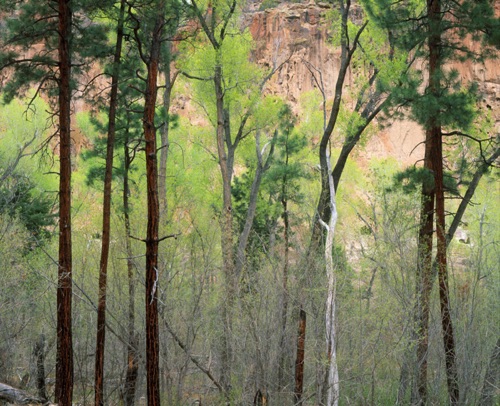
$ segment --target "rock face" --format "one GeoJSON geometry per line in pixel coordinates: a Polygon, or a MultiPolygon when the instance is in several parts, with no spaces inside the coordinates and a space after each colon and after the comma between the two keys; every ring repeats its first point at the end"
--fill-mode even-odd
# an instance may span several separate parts
{"type": "MultiPolygon", "coordinates": [[[[301,94],[308,91],[323,89],[326,99],[331,101],[340,65],[340,50],[331,45],[332,33],[327,15],[332,6],[328,4],[310,2],[306,4],[300,3],[281,3],[277,7],[259,11],[259,3],[252,3],[244,16],[244,25],[248,26],[257,45],[253,55],[254,61],[263,66],[274,67],[284,64],[280,71],[269,82],[265,92],[282,96],[296,108],[301,94]]],[[[362,161],[366,158],[391,156],[405,164],[413,164],[423,158],[423,146],[419,145],[423,139],[423,131],[418,125],[410,121],[399,120],[370,138],[365,150],[358,156],[362,161]]],[[[495,61],[488,61],[483,64],[470,62],[455,64],[451,67],[458,70],[463,81],[478,80],[483,107],[492,112],[497,125],[497,132],[500,133],[500,65],[495,61]]],[[[361,10],[353,6],[352,15],[354,21],[361,19],[361,10]]],[[[347,80],[346,95],[353,78],[348,75],[347,80]]]]}
{"type": "Polygon", "coordinates": [[[332,97],[334,82],[338,73],[340,62],[340,55],[339,51],[330,46],[325,13],[331,7],[313,4],[283,3],[276,8],[252,13],[249,29],[257,45],[254,55],[256,63],[266,66],[277,66],[288,59],[277,75],[272,78],[267,88],[269,92],[283,96],[293,104],[297,103],[302,93],[323,87],[326,91],[327,98],[332,97]]]}

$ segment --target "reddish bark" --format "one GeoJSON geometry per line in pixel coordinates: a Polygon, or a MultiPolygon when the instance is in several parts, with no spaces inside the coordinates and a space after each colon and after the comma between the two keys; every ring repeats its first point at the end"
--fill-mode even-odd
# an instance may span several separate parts
{"type": "Polygon", "coordinates": [[[295,381],[294,400],[294,404],[300,404],[302,397],[303,393],[304,371],[305,346],[306,328],[306,315],[305,311],[301,308],[300,310],[299,319],[298,335],[297,344],[297,353],[295,365],[295,381]]]}
{"type": "Polygon", "coordinates": [[[133,155],[130,150],[128,144],[128,133],[124,143],[124,151],[125,159],[124,166],[123,191],[124,218],[126,237],[127,267],[128,275],[128,288],[129,292],[128,311],[128,337],[127,360],[127,369],[123,396],[125,401],[125,406],[134,406],[135,391],[138,373],[138,361],[137,346],[135,330],[135,279],[134,275],[135,267],[132,259],[133,255],[131,240],[130,223],[130,219],[129,215],[130,209],[128,197],[130,193],[129,182],[129,176],[130,166],[133,159],[133,155]]]}
{"type": "MultiPolygon", "coordinates": [[[[436,227],[437,249],[436,260],[438,267],[438,274],[442,329],[449,398],[452,405],[458,404],[459,400],[458,374],[457,370],[454,337],[452,322],[450,311],[447,264],[447,246],[445,224],[445,209],[443,175],[442,131],[437,111],[436,116],[430,117],[428,131],[432,140],[432,153],[431,158],[433,163],[436,205],[436,227]]],[[[428,14],[430,30],[429,47],[429,90],[435,97],[439,96],[441,89],[440,77],[442,44],[440,22],[441,18],[441,0],[428,0],[428,14]]]]}
{"type": "Polygon", "coordinates": [[[159,367],[159,341],[158,318],[158,283],[159,275],[158,268],[159,222],[160,214],[159,209],[156,131],[154,120],[157,95],[157,83],[161,46],[161,37],[164,24],[163,8],[161,3],[153,31],[149,58],[147,62],[147,79],[145,95],[145,106],[143,118],[143,125],[145,145],[146,165],[148,219],[146,241],[146,295],[145,299],[146,311],[146,361],[147,383],[147,397],[149,406],[160,406],[159,367]]]}
{"type": "Polygon", "coordinates": [[[99,281],[99,290],[96,345],[95,364],[95,405],[104,405],[103,393],[104,387],[104,357],[105,339],[107,274],[110,240],[111,196],[111,191],[116,121],[116,117],[118,94],[118,82],[121,54],[123,34],[123,25],[125,9],[125,1],[121,0],[120,13],[118,23],[116,44],[114,57],[108,120],[109,120],[108,129],[107,144],[106,163],[104,184],[103,211],[102,240],[99,281]]]}
{"type": "MultiPolygon", "coordinates": [[[[454,337],[450,311],[447,275],[445,220],[443,172],[442,137],[438,111],[431,113],[426,125],[426,150],[424,160],[424,166],[433,176],[432,190],[428,190],[424,184],[422,192],[422,213],[419,236],[419,267],[417,281],[417,290],[419,316],[417,326],[418,337],[417,342],[417,363],[418,367],[417,382],[417,404],[427,404],[427,364],[430,292],[432,287],[432,257],[433,211],[435,206],[436,212],[437,260],[439,275],[439,286],[441,310],[448,388],[451,404],[457,404],[459,396],[458,379],[456,367],[454,337]]],[[[429,81],[428,92],[438,99],[440,92],[441,48],[442,48],[440,23],[441,15],[441,5],[439,0],[429,0],[427,5],[428,9],[429,29],[429,81]]]]}
{"type": "Polygon", "coordinates": [[[59,255],[57,301],[57,348],[55,398],[57,403],[61,406],[68,406],[72,404],[73,386],[73,357],[72,334],[72,251],[71,228],[71,151],[70,110],[71,90],[70,83],[71,71],[70,40],[72,15],[70,7],[70,0],[58,0],[58,14],[59,22],[58,26],[59,40],[58,50],[59,62],[59,118],[60,160],[59,197],[59,255]]]}

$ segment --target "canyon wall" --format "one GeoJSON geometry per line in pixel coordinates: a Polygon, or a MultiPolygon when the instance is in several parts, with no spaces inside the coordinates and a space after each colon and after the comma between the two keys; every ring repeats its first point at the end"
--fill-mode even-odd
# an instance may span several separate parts
{"type": "MultiPolygon", "coordinates": [[[[332,6],[326,3],[311,3],[282,3],[273,8],[259,11],[260,3],[250,3],[244,15],[244,25],[248,27],[256,43],[256,47],[253,57],[255,62],[266,67],[278,66],[288,59],[279,72],[270,81],[266,89],[269,93],[282,96],[296,107],[302,93],[323,87],[327,99],[331,101],[340,64],[340,50],[332,46],[327,13],[332,6]]],[[[393,120],[391,125],[373,135],[363,151],[357,151],[357,158],[362,161],[372,157],[379,158],[390,156],[407,165],[414,163],[423,158],[423,130],[411,120],[393,120]]],[[[500,133],[500,63],[490,60],[483,64],[470,62],[453,64],[464,81],[474,80],[479,82],[480,98],[483,109],[491,111],[496,121],[497,132],[500,133]]],[[[352,14],[353,21],[361,21],[361,10],[353,5],[352,14]]],[[[349,94],[349,85],[354,78],[348,76],[345,94],[349,94]]],[[[497,3],[497,14],[500,7],[497,3]]]]}

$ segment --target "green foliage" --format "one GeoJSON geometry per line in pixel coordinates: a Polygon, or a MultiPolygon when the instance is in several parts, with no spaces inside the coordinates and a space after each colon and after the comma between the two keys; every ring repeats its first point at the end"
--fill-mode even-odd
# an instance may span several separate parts
{"type": "MultiPolygon", "coordinates": [[[[0,72],[7,68],[11,73],[1,86],[4,102],[9,103],[16,97],[23,96],[29,91],[32,86],[37,86],[37,90],[51,96],[55,96],[57,87],[57,50],[59,38],[57,32],[58,28],[57,15],[54,11],[52,1],[29,1],[17,2],[1,1],[0,6],[0,11],[8,13],[5,19],[5,28],[0,31],[0,72]],[[35,47],[39,44],[45,45],[40,50],[35,47]]],[[[73,85],[76,86],[76,76],[91,66],[90,60],[103,57],[109,54],[109,50],[106,46],[106,29],[101,25],[87,23],[97,9],[96,1],[82,0],[72,3],[73,14],[71,44],[74,60],[80,60],[73,67],[73,85]]]]}
{"type": "Polygon", "coordinates": [[[14,174],[8,179],[0,185],[0,214],[7,214],[12,218],[18,218],[30,233],[30,240],[32,243],[41,244],[52,235],[51,227],[55,225],[54,200],[50,195],[40,193],[36,191],[36,184],[27,177],[22,175],[14,174]]]}
{"type": "MultiPolygon", "coordinates": [[[[295,130],[295,119],[288,105],[283,105],[278,115],[279,119],[278,133],[273,141],[275,151],[269,169],[264,173],[252,229],[249,252],[255,251],[255,249],[263,247],[267,249],[271,235],[275,235],[281,228],[278,224],[278,219],[284,215],[284,204],[288,206],[288,215],[292,215],[290,206],[294,204],[299,205],[304,202],[304,195],[300,185],[303,180],[311,178],[301,159],[301,154],[307,145],[307,139],[295,130]]],[[[251,161],[247,161],[248,170],[240,176],[235,177],[232,191],[236,218],[241,232],[243,228],[247,211],[251,186],[254,178],[255,170],[255,164],[251,161]]]]}
{"type": "MultiPolygon", "coordinates": [[[[386,189],[389,191],[393,190],[393,187],[397,188],[401,188],[404,193],[413,193],[420,190],[423,187],[427,189],[432,189],[434,186],[434,176],[432,172],[426,168],[411,166],[395,174],[393,179],[395,184],[393,186],[386,189]]],[[[445,191],[453,195],[459,195],[457,182],[453,176],[448,171],[443,178],[445,191]]]]}
{"type": "Polygon", "coordinates": [[[274,8],[280,4],[279,0],[263,0],[259,8],[259,11],[263,11],[269,9],[274,8]]]}
{"type": "Polygon", "coordinates": [[[295,131],[295,120],[289,106],[284,106],[279,115],[280,123],[278,135],[275,142],[275,146],[277,153],[273,160],[271,168],[265,173],[264,184],[268,191],[271,198],[276,201],[286,201],[300,204],[303,200],[303,196],[299,187],[300,180],[309,178],[309,173],[305,170],[304,163],[296,159],[307,145],[307,139],[301,134],[295,131]]]}
{"type": "Polygon", "coordinates": [[[233,119],[230,127],[237,129],[244,114],[249,109],[254,108],[261,96],[261,91],[259,84],[265,75],[263,69],[250,62],[248,58],[253,46],[251,36],[248,30],[242,33],[234,18],[230,21],[227,34],[220,48],[216,50],[208,44],[206,39],[194,44],[184,43],[182,47],[178,62],[180,69],[185,71],[190,75],[197,78],[193,83],[195,99],[214,126],[216,125],[216,100],[214,96],[214,84],[212,79],[216,65],[221,65],[223,74],[224,98],[225,107],[233,119]]]}
{"type": "MultiPolygon", "coordinates": [[[[425,127],[431,117],[436,118],[442,127],[469,131],[478,113],[475,105],[477,98],[477,86],[473,83],[467,86],[463,85],[457,71],[443,68],[446,62],[456,60],[480,60],[497,55],[494,47],[489,46],[500,34],[500,19],[495,17],[491,4],[488,0],[455,2],[443,0],[441,4],[443,15],[436,29],[441,37],[439,53],[439,67],[433,78],[434,83],[439,83],[439,91],[421,91],[424,78],[423,72],[415,71],[402,76],[391,97],[396,105],[411,105],[411,114],[413,119],[425,127]],[[483,41],[479,52],[463,39],[470,36],[477,41],[483,41]]],[[[394,2],[383,0],[364,0],[363,4],[370,17],[380,27],[390,33],[390,49],[399,49],[413,58],[428,58],[428,48],[426,43],[433,30],[426,14],[427,12],[425,3],[412,0],[406,0],[402,2],[394,2]]]]}
{"type": "Polygon", "coordinates": [[[324,124],[323,107],[323,103],[320,92],[312,90],[314,91],[304,92],[300,95],[299,104],[302,110],[299,115],[299,119],[297,125],[299,130],[306,138],[311,140],[319,137],[322,133],[324,124]]]}
{"type": "MultiPolygon", "coordinates": [[[[0,111],[0,139],[2,143],[2,148],[0,152],[0,213],[13,219],[17,219],[26,229],[30,233],[30,237],[25,243],[26,248],[45,242],[51,236],[51,227],[55,225],[54,214],[55,195],[48,194],[47,190],[56,190],[55,179],[42,173],[48,169],[41,151],[35,156],[35,151],[39,150],[47,125],[46,104],[37,98],[32,100],[28,108],[19,100],[15,100],[0,111]]],[[[46,152],[45,157],[50,157],[50,153],[46,152]]]]}

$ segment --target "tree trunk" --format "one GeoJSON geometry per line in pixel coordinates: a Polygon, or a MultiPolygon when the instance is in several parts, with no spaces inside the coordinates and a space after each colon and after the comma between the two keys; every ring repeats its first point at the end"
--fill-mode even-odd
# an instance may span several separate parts
{"type": "Polygon", "coordinates": [[[434,167],[436,194],[436,224],[437,246],[437,252],[436,256],[438,269],[439,291],[443,340],[445,353],[445,359],[449,397],[451,405],[457,405],[459,401],[459,395],[458,376],[453,328],[450,310],[447,263],[447,246],[445,230],[445,211],[444,196],[443,173],[442,139],[440,126],[433,129],[433,136],[436,140],[435,143],[437,147],[433,149],[435,162],[434,167]]]}
{"type": "Polygon", "coordinates": [[[115,139],[116,117],[118,94],[118,84],[123,34],[123,28],[125,9],[125,0],[121,1],[117,30],[117,35],[113,66],[108,121],[107,147],[103,199],[102,245],[101,250],[99,281],[99,293],[97,315],[97,331],[95,361],[95,405],[104,406],[104,360],[105,338],[107,273],[110,242],[111,195],[114,148],[115,139]]]}
{"type": "Polygon", "coordinates": [[[304,374],[305,343],[306,333],[306,313],[301,306],[299,314],[299,322],[297,338],[297,346],[295,368],[295,379],[294,400],[294,404],[301,404],[303,392],[304,374]]]}
{"type": "MultiPolygon", "coordinates": [[[[319,220],[320,219],[328,223],[331,217],[329,178],[330,174],[326,170],[327,167],[328,147],[331,136],[336,125],[341,105],[343,93],[343,88],[352,57],[357,47],[357,42],[367,23],[365,22],[358,30],[355,37],[352,41],[352,46],[349,45],[348,38],[348,22],[350,5],[350,1],[345,2],[341,0],[341,59],[339,72],[335,86],[334,99],[328,122],[320,141],[319,151],[319,155],[321,171],[321,190],[314,222],[313,227],[310,246],[308,250],[308,257],[319,252],[323,233],[319,220]]],[[[348,156],[354,145],[348,145],[347,150],[342,149],[345,154],[341,158],[340,164],[335,167],[338,172],[337,182],[339,180],[348,156]]],[[[335,191],[339,185],[334,184],[335,191]]]]}
{"type": "Polygon", "coordinates": [[[157,83],[161,44],[161,39],[164,23],[164,5],[162,1],[158,7],[159,13],[153,29],[149,60],[147,62],[147,74],[143,123],[145,146],[146,172],[147,182],[147,199],[148,217],[146,243],[146,295],[145,299],[146,311],[146,359],[147,381],[147,397],[149,406],[160,406],[159,369],[159,344],[157,286],[159,281],[158,261],[159,229],[159,221],[158,174],[157,161],[156,130],[154,121],[157,95],[157,83]]]}
{"type": "Polygon", "coordinates": [[[232,207],[231,184],[232,175],[231,160],[228,160],[225,147],[226,143],[227,116],[224,110],[224,91],[222,83],[222,68],[220,62],[220,51],[218,48],[214,79],[216,97],[217,119],[216,138],[217,136],[217,148],[220,168],[223,186],[223,204],[221,222],[221,245],[222,249],[225,291],[225,299],[222,305],[223,329],[221,344],[221,374],[220,381],[226,392],[230,386],[232,350],[232,346],[230,338],[232,329],[232,310],[236,294],[237,284],[235,273],[235,265],[233,251],[234,247],[233,242],[233,220],[232,207]]]}
{"type": "Polygon", "coordinates": [[[165,87],[163,95],[163,106],[165,117],[165,121],[162,128],[161,135],[160,165],[159,170],[158,186],[160,205],[160,212],[163,214],[167,212],[167,188],[166,184],[167,170],[167,162],[169,150],[169,137],[170,115],[169,115],[171,100],[171,94],[176,75],[172,81],[171,72],[172,51],[170,41],[165,46],[165,54],[163,63],[164,65],[165,87]]]}
{"type": "Polygon", "coordinates": [[[327,157],[327,169],[329,185],[330,212],[329,224],[320,219],[321,224],[326,230],[325,252],[324,250],[326,271],[328,282],[328,288],[326,306],[326,333],[327,355],[328,364],[326,384],[327,390],[327,395],[326,406],[337,406],[339,401],[339,379],[336,352],[336,278],[334,270],[333,255],[333,241],[337,219],[336,200],[335,190],[331,170],[329,157],[327,157]]]}
{"type": "Polygon", "coordinates": [[[268,403],[266,394],[264,393],[259,389],[258,389],[254,397],[253,405],[256,406],[266,406],[268,403]]]}
{"type": "Polygon", "coordinates": [[[488,367],[485,374],[484,382],[481,394],[481,399],[479,403],[482,406],[493,406],[493,404],[497,404],[499,403],[494,403],[495,399],[499,397],[498,393],[498,389],[500,386],[500,337],[496,343],[493,349],[488,367]]]}
{"type": "MultiPolygon", "coordinates": [[[[427,364],[430,297],[432,286],[432,258],[434,210],[436,187],[436,180],[433,175],[433,179],[425,179],[422,188],[422,205],[419,230],[416,291],[417,301],[417,320],[416,329],[417,351],[416,367],[418,371],[416,377],[416,387],[412,392],[412,403],[419,405],[427,405],[427,364]]],[[[439,1],[429,0],[428,5],[428,15],[431,34],[429,41],[429,83],[428,88],[435,96],[439,85],[440,54],[439,52],[440,36],[434,21],[438,17],[439,7],[439,1]]],[[[436,160],[434,156],[439,145],[440,132],[439,119],[436,113],[430,116],[426,125],[424,168],[428,170],[429,175],[435,173],[436,160]]]]}
{"type": "Polygon", "coordinates": [[[238,241],[235,269],[236,278],[239,278],[246,263],[246,251],[250,234],[255,216],[257,204],[259,196],[258,194],[264,173],[269,169],[271,160],[274,153],[274,141],[277,135],[276,131],[274,135],[270,151],[265,163],[263,161],[263,154],[267,145],[260,151],[260,135],[257,131],[256,138],[256,146],[257,166],[251,188],[247,213],[243,230],[240,235],[238,241]]]}
{"type": "MultiPolygon", "coordinates": [[[[283,209],[282,216],[284,228],[283,230],[284,246],[284,259],[282,277],[282,294],[281,317],[281,333],[279,349],[280,353],[278,368],[278,391],[282,391],[285,386],[284,374],[286,366],[286,330],[287,322],[289,293],[288,288],[290,241],[290,228],[288,208],[288,199],[287,184],[288,182],[286,170],[282,179],[281,201],[282,209],[283,209]]],[[[288,146],[288,138],[285,147],[285,166],[288,166],[289,161],[288,146]]]]}
{"type": "MultiPolygon", "coordinates": [[[[448,280],[446,250],[447,246],[445,230],[445,214],[443,172],[442,138],[439,111],[434,111],[429,118],[427,129],[432,144],[430,157],[433,168],[436,205],[436,227],[437,249],[436,260],[438,268],[441,317],[449,398],[452,405],[459,404],[459,390],[453,329],[450,310],[448,280]]],[[[428,5],[429,33],[429,83],[428,90],[437,100],[441,92],[441,83],[440,79],[442,59],[441,24],[441,0],[429,0],[428,5]]]]}
{"type": "Polygon", "coordinates": [[[73,356],[72,333],[72,252],[71,229],[71,141],[70,118],[71,87],[70,83],[71,73],[70,41],[72,13],[70,7],[70,0],[58,0],[58,7],[59,27],[58,25],[59,41],[58,51],[59,57],[59,141],[60,166],[59,189],[59,254],[57,300],[57,345],[55,399],[60,406],[68,406],[72,404],[73,386],[73,356]]]}
{"type": "MultiPolygon", "coordinates": [[[[436,160],[435,180],[436,188],[436,214],[437,254],[437,258],[441,315],[442,329],[447,377],[447,382],[450,401],[452,405],[458,404],[459,400],[458,372],[456,362],[456,354],[449,296],[448,277],[446,251],[447,245],[445,231],[445,215],[443,181],[442,156],[440,166],[436,160]]],[[[441,136],[439,133],[439,143],[441,147],[441,136]]],[[[442,148],[438,150],[442,155],[442,148]]]]}
{"type": "Polygon", "coordinates": [[[45,336],[42,334],[40,334],[39,338],[34,347],[33,353],[36,360],[37,372],[37,384],[38,396],[43,402],[47,402],[48,398],[46,389],[45,374],[45,336]]]}
{"type": "Polygon", "coordinates": [[[135,402],[135,391],[138,373],[138,364],[137,343],[135,329],[135,284],[136,282],[134,274],[135,270],[131,240],[129,194],[130,196],[129,178],[129,174],[132,157],[130,149],[128,145],[128,133],[124,143],[124,150],[125,160],[124,167],[123,190],[124,222],[125,223],[128,281],[128,324],[127,367],[124,391],[125,406],[134,406],[135,402]]]}
{"type": "MultiPolygon", "coordinates": [[[[416,348],[416,386],[412,391],[412,404],[424,405],[427,401],[427,362],[430,294],[432,285],[432,259],[434,207],[435,190],[433,182],[427,178],[422,186],[421,207],[417,254],[416,303],[416,326],[415,330],[416,348]]],[[[430,131],[426,131],[426,139],[424,165],[425,169],[432,171],[432,165],[430,157],[432,147],[432,135],[430,131]]]]}

